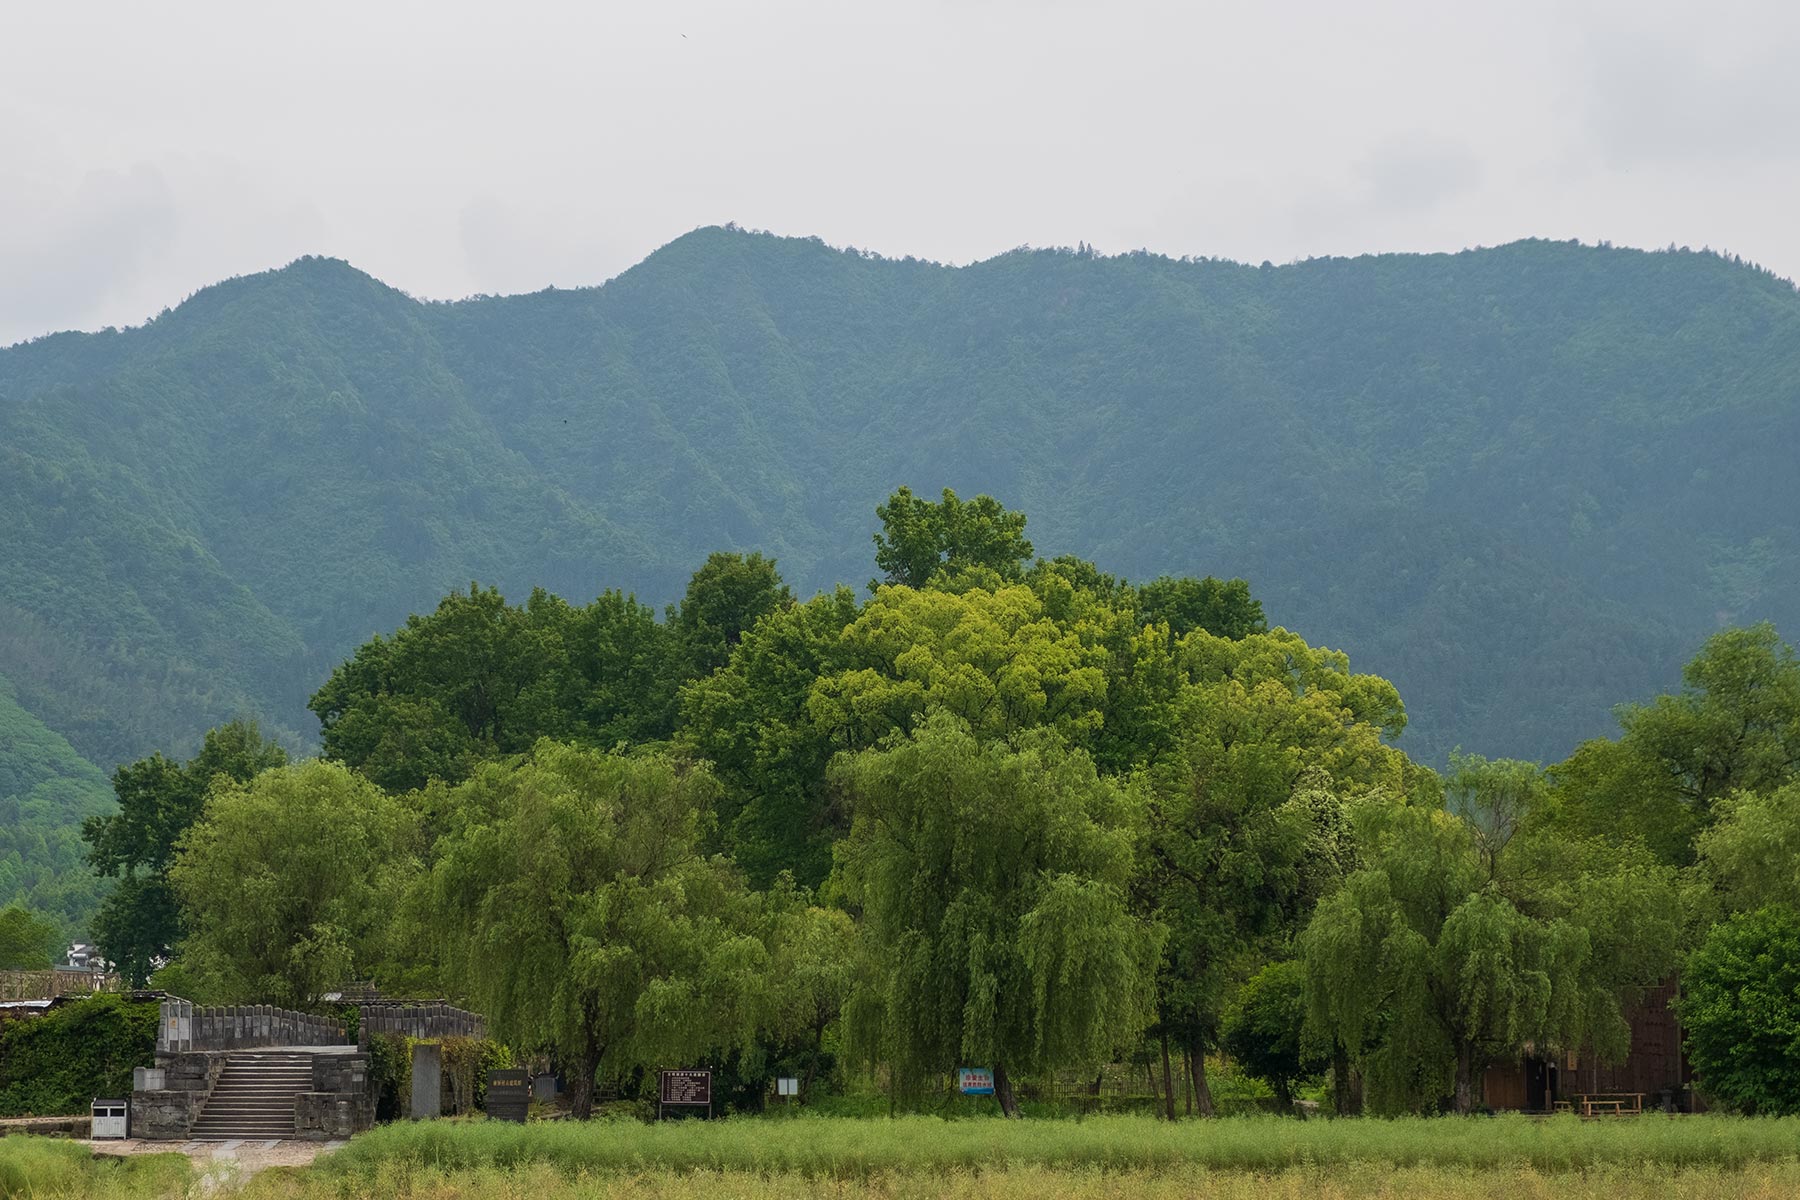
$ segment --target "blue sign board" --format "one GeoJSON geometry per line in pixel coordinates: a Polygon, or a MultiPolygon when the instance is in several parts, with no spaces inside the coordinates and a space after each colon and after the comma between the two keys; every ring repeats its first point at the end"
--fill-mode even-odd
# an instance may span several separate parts
{"type": "Polygon", "coordinates": [[[994,1095],[994,1085],[992,1071],[984,1068],[959,1068],[958,1073],[958,1085],[961,1092],[967,1095],[994,1095]]]}

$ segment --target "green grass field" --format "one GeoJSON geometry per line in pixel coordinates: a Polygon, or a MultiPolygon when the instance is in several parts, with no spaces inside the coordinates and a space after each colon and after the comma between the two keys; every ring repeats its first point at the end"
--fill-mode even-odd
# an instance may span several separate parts
{"type": "Polygon", "coordinates": [[[909,1117],[890,1120],[819,1118],[642,1124],[628,1122],[501,1124],[453,1121],[385,1126],[305,1169],[273,1168],[245,1181],[217,1168],[202,1175],[177,1156],[98,1160],[79,1145],[31,1138],[0,1138],[0,1200],[160,1200],[229,1193],[251,1200],[336,1200],[394,1196],[420,1200],[562,1200],[583,1196],[629,1200],[905,1200],[1025,1200],[1036,1197],[1255,1200],[1393,1198],[1397,1200],[1537,1200],[1784,1198],[1800,1195],[1800,1121],[1704,1117],[1582,1122],[1573,1118],[1416,1119],[1340,1121],[1238,1118],[1168,1124],[1131,1116],[1051,1123],[909,1117]]]}
{"type": "Polygon", "coordinates": [[[1464,1169],[1519,1169],[1558,1172],[1649,1163],[1664,1168],[1729,1168],[1793,1160],[1800,1151],[1800,1120],[1648,1116],[1626,1120],[1584,1122],[1572,1116],[1543,1119],[1515,1116],[1476,1119],[1320,1120],[1250,1117],[1168,1123],[1144,1117],[1102,1117],[1081,1121],[944,1120],[913,1115],[901,1118],[686,1121],[647,1126],[635,1122],[506,1124],[441,1122],[390,1125],[363,1136],[329,1160],[329,1171],[355,1176],[394,1162],[447,1170],[544,1164],[564,1172],[729,1171],[843,1179],[1011,1168],[1161,1171],[1184,1169],[1262,1171],[1356,1163],[1464,1169]]]}

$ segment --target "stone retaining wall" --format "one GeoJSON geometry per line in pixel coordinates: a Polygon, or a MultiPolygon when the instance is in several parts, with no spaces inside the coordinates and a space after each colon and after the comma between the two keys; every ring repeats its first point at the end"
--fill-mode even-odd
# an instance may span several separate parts
{"type": "Polygon", "coordinates": [[[176,1053],[160,1052],[156,1055],[156,1068],[135,1068],[130,1118],[130,1132],[133,1137],[149,1140],[184,1140],[225,1067],[227,1054],[217,1051],[189,1051],[176,1053]]]}

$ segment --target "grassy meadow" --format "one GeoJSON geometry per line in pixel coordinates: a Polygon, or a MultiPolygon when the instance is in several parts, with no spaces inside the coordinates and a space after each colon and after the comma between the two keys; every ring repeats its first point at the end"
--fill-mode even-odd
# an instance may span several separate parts
{"type": "Polygon", "coordinates": [[[230,1193],[251,1200],[317,1200],[391,1196],[428,1200],[560,1200],[582,1196],[626,1200],[808,1200],[1010,1200],[1044,1196],[1284,1200],[1305,1197],[1427,1200],[1784,1197],[1800,1195],[1800,1120],[1648,1117],[1613,1121],[1523,1118],[1314,1121],[1253,1117],[1169,1124],[1132,1116],[1048,1123],[928,1118],[691,1121],[649,1126],[627,1121],[512,1126],[478,1120],[386,1125],[306,1168],[272,1168],[247,1178],[224,1163],[200,1168],[173,1154],[121,1160],[95,1156],[78,1144],[30,1138],[0,1138],[0,1199],[163,1200],[230,1193]]]}

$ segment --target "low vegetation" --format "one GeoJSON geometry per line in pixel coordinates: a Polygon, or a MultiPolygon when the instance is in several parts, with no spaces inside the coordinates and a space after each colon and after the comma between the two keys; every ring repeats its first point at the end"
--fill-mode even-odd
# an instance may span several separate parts
{"type": "Polygon", "coordinates": [[[1386,1167],[1499,1172],[1574,1172],[1632,1167],[1732,1169],[1794,1161],[1800,1141],[1800,1120],[1654,1116],[1609,1122],[1503,1116],[1472,1125],[1423,1117],[1381,1121],[1298,1121],[1275,1117],[1224,1118],[1204,1123],[1170,1123],[1147,1117],[1102,1117],[1083,1121],[1015,1122],[992,1118],[950,1121],[913,1115],[889,1120],[834,1119],[683,1121],[645,1126],[634,1121],[518,1125],[444,1122],[389,1125],[357,1139],[320,1165],[338,1176],[370,1180],[401,1165],[449,1172],[546,1164],[569,1176],[607,1172],[694,1171],[855,1179],[981,1171],[1024,1170],[1136,1172],[1209,1171],[1258,1172],[1380,1164],[1386,1167]]]}
{"type": "Polygon", "coordinates": [[[1137,1197],[1165,1200],[1203,1195],[1212,1200],[1351,1200],[1399,1197],[1418,1200],[1716,1200],[1788,1196],[1800,1191],[1799,1124],[1791,1120],[1661,1119],[1615,1122],[1503,1118],[1477,1126],[1445,1121],[1340,1122],[1234,1119],[1182,1128],[1136,1117],[1050,1123],[905,1118],[895,1121],[833,1120],[688,1122],[647,1128],[629,1123],[516,1127],[453,1122],[390,1127],[306,1168],[271,1168],[247,1179],[228,1159],[194,1167],[176,1154],[115,1159],[70,1143],[20,1137],[0,1139],[0,1200],[174,1200],[227,1188],[248,1200],[305,1200],[375,1196],[423,1200],[605,1197],[609,1200],[792,1200],[926,1200],[1137,1197]]]}

